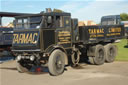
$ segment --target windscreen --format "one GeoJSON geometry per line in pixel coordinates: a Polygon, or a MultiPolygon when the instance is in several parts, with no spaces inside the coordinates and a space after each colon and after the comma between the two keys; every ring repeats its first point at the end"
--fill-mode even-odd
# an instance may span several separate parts
{"type": "Polygon", "coordinates": [[[41,19],[42,21],[42,16],[33,16],[31,17],[17,18],[15,22],[15,29],[38,29],[40,27],[41,19]]]}

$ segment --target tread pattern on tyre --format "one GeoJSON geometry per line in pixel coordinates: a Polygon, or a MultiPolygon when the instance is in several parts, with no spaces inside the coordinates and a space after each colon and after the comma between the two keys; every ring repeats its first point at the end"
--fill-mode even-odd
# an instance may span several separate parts
{"type": "Polygon", "coordinates": [[[116,56],[117,56],[117,50],[118,50],[116,45],[111,44],[107,44],[106,46],[105,44],[105,52],[106,50],[105,55],[105,61],[108,63],[110,63],[114,61],[116,56]],[[115,56],[110,56],[109,53],[110,48],[114,49],[113,55],[115,56]]]}
{"type": "Polygon", "coordinates": [[[95,63],[94,62],[94,58],[92,57],[88,57],[89,61],[90,64],[94,65],[95,63]]]}
{"type": "Polygon", "coordinates": [[[65,60],[64,56],[64,52],[60,51],[62,50],[56,49],[58,50],[54,50],[51,54],[48,61],[48,67],[50,75],[55,76],[62,74],[64,71],[65,60]],[[62,60],[62,64],[63,66],[61,70],[59,71],[57,71],[57,70],[54,63],[55,63],[55,59],[57,55],[61,55],[60,56],[62,60]]]}
{"type": "Polygon", "coordinates": [[[105,51],[104,46],[100,45],[96,45],[95,50],[95,56],[93,58],[94,62],[96,65],[100,65],[104,64],[105,58],[105,51]],[[98,57],[99,53],[100,52],[98,52],[101,48],[104,53],[103,59],[101,60],[98,59],[99,55],[98,57]]]}
{"type": "Polygon", "coordinates": [[[29,71],[24,67],[17,61],[16,60],[16,65],[18,72],[22,73],[27,72],[29,71]]]}

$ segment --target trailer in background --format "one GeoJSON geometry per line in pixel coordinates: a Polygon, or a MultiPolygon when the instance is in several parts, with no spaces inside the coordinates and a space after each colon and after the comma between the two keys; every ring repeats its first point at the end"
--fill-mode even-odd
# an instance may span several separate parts
{"type": "Polygon", "coordinates": [[[6,55],[11,56],[12,56],[11,49],[13,36],[13,28],[0,27],[0,57],[4,56],[8,56],[6,55]]]}
{"type": "MultiPolygon", "coordinates": [[[[15,16],[28,15],[30,14],[24,13],[20,13],[6,12],[0,12],[0,57],[7,56],[7,57],[12,56],[14,56],[11,50],[13,37],[13,26],[9,27],[11,26],[3,26],[3,18],[5,18],[5,17],[9,19],[10,18],[14,18],[15,16]]],[[[11,24],[12,22],[12,25],[14,25],[12,20],[11,24]]]]}

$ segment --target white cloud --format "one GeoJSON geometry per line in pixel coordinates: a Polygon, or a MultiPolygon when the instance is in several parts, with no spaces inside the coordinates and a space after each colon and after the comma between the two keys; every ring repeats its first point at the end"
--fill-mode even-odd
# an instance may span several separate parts
{"type": "Polygon", "coordinates": [[[87,1],[83,2],[82,1],[82,5],[80,2],[72,2],[71,4],[71,1],[69,6],[69,3],[64,5],[63,7],[62,5],[62,10],[63,8],[65,12],[66,11],[68,10],[72,13],[72,17],[77,18],[80,20],[93,20],[98,23],[99,23],[102,16],[109,15],[116,15],[124,12],[128,13],[128,1],[98,1],[88,2],[88,5],[87,3],[86,5],[87,1]]]}
{"type": "Polygon", "coordinates": [[[74,2],[70,1],[68,2],[58,9],[61,9],[67,12],[77,11],[75,10],[78,9],[80,7],[81,3],[82,2],[72,1],[74,2]]]}
{"type": "Polygon", "coordinates": [[[126,0],[94,0],[97,1],[128,1],[126,0]]]}
{"type": "Polygon", "coordinates": [[[31,5],[28,5],[25,7],[29,8],[33,8],[35,6],[31,5]]]}

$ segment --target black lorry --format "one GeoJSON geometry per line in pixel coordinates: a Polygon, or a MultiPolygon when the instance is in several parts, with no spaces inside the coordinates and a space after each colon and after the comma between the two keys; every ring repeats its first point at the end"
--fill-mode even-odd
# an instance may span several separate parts
{"type": "Polygon", "coordinates": [[[67,13],[59,10],[55,10],[53,11],[43,12],[39,14],[34,15],[30,15],[20,16],[15,17],[15,23],[16,21],[13,37],[12,51],[14,52],[17,57],[16,62],[17,60],[17,68],[19,72],[28,72],[35,66],[44,67],[48,67],[49,73],[54,76],[61,75],[64,71],[65,65],[69,64],[69,59],[71,59],[72,63],[74,66],[78,64],[81,58],[81,56],[79,55],[86,54],[91,64],[100,65],[105,63],[103,62],[113,62],[117,53],[117,49],[116,45],[113,44],[116,40],[121,39],[124,37],[124,27],[121,25],[112,25],[92,26],[82,26],[78,27],[78,20],[76,19],[72,19],[70,13],[67,13]]]}

